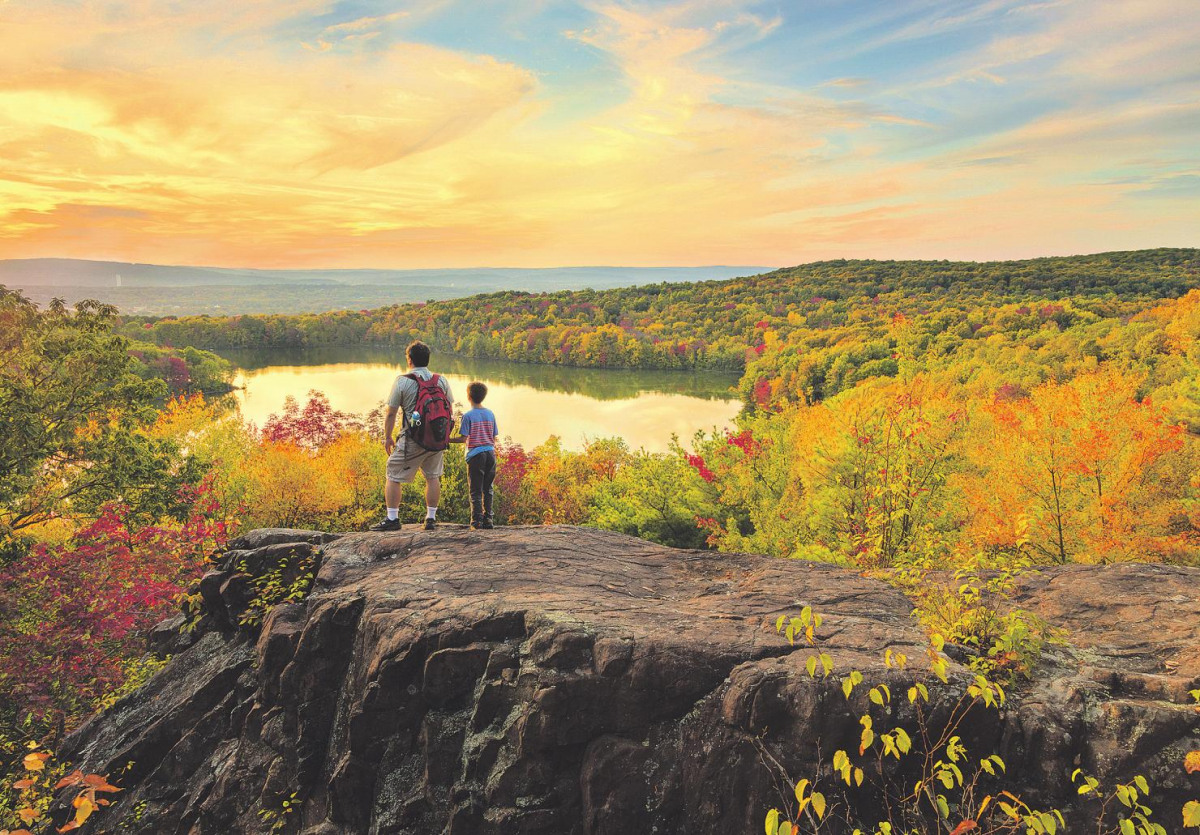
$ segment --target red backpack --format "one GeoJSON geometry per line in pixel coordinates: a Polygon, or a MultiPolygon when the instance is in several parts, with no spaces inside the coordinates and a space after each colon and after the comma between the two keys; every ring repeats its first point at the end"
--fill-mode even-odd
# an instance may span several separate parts
{"type": "Polygon", "coordinates": [[[413,414],[405,414],[408,438],[426,450],[435,451],[445,450],[448,446],[452,421],[452,406],[448,397],[440,385],[440,376],[434,373],[427,381],[414,373],[404,375],[415,381],[418,387],[413,414]]]}

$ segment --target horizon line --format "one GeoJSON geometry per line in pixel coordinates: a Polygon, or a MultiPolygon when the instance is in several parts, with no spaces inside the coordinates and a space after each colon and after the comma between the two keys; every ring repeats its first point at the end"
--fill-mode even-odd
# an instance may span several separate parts
{"type": "Polygon", "coordinates": [[[502,270],[545,271],[575,269],[642,269],[646,270],[687,269],[692,270],[715,269],[760,269],[775,270],[838,261],[858,262],[989,263],[1013,263],[1051,258],[1069,258],[1164,250],[1200,250],[1200,243],[1195,246],[1159,246],[1039,255],[1016,258],[973,259],[969,258],[935,258],[829,257],[778,265],[758,264],[723,264],[719,263],[695,265],[675,264],[644,265],[632,264],[562,264],[536,267],[518,266],[368,267],[271,267],[225,266],[211,264],[161,263],[142,261],[125,261],[101,258],[77,258],[61,256],[41,256],[0,259],[0,264],[42,261],[60,261],[80,263],[215,270],[262,272],[432,272],[452,270],[502,270]]]}

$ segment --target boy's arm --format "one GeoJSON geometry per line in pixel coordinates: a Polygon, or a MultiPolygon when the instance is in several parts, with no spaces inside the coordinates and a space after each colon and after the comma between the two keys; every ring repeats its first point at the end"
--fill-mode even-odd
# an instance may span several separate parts
{"type": "Polygon", "coordinates": [[[457,437],[453,436],[447,440],[450,443],[465,443],[470,430],[470,421],[465,415],[461,418],[457,429],[458,433],[457,437]]]}

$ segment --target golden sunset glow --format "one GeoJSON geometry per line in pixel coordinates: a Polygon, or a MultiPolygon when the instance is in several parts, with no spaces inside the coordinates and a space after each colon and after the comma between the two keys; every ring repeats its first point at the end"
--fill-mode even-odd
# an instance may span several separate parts
{"type": "Polygon", "coordinates": [[[787,264],[827,257],[1000,258],[1124,248],[1195,245],[1200,221],[1200,12],[1192,0],[1055,0],[1051,2],[753,2],[694,0],[671,4],[520,2],[343,3],[216,0],[206,3],[7,0],[0,13],[0,258],[49,256],[259,267],[545,266],[567,264],[787,264]]]}

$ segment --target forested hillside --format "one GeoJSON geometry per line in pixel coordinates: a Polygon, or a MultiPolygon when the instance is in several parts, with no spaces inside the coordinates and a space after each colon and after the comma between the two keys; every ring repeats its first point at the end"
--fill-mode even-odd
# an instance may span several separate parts
{"type": "Polygon", "coordinates": [[[933,323],[938,329],[968,332],[984,315],[981,309],[1034,302],[1035,316],[1115,317],[1132,314],[1153,301],[1177,297],[1200,284],[1200,251],[1175,249],[987,263],[843,261],[821,262],[739,279],[604,290],[531,294],[510,292],[355,312],[340,311],[316,315],[128,319],[123,332],[164,345],[190,345],[210,348],[311,347],[364,344],[401,345],[418,336],[438,350],[473,356],[541,363],[596,367],[740,369],[771,342],[798,333],[797,344],[863,343],[859,350],[867,360],[884,359],[874,342],[895,315],[918,316],[938,314],[933,323]],[[847,328],[860,335],[846,340],[847,328]],[[1069,301],[1071,313],[1057,308],[1069,301]]]}

